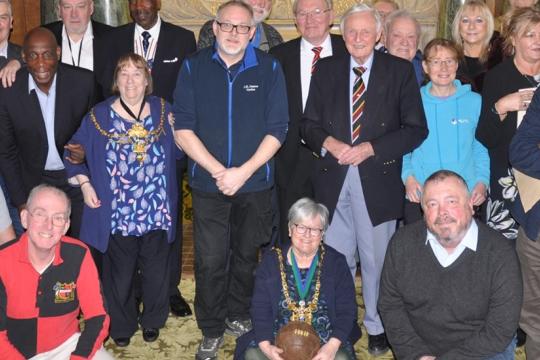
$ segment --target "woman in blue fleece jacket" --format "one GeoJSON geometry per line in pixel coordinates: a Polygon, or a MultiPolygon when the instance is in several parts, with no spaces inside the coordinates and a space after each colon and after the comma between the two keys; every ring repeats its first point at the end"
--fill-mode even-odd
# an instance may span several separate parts
{"type": "Polygon", "coordinates": [[[481,96],[471,91],[470,85],[465,85],[455,79],[460,57],[460,52],[454,43],[445,39],[434,39],[427,44],[424,53],[423,69],[431,80],[428,84],[420,89],[429,131],[429,135],[421,145],[403,158],[402,178],[406,188],[406,194],[409,201],[406,206],[405,217],[405,222],[409,223],[419,219],[421,215],[419,203],[424,181],[434,172],[441,169],[445,169],[454,171],[461,175],[466,181],[470,191],[473,203],[476,207],[485,201],[487,187],[489,183],[489,156],[486,148],[475,139],[475,133],[481,110],[481,96]]]}

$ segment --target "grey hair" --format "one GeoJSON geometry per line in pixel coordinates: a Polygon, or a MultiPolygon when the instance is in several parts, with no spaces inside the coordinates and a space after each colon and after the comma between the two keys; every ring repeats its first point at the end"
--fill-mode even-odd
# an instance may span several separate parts
{"type": "MultiPolygon", "coordinates": [[[[301,0],[293,0],[292,9],[294,14],[296,15],[298,7],[298,2],[301,0]]],[[[333,9],[333,1],[331,0],[324,0],[328,9],[333,9]]]]}
{"type": "Polygon", "coordinates": [[[343,35],[344,33],[344,28],[345,22],[347,18],[356,13],[360,13],[365,12],[370,13],[374,17],[376,24],[376,31],[379,32],[382,30],[382,22],[380,14],[373,8],[368,5],[363,3],[359,3],[354,5],[346,11],[343,15],[341,19],[340,26],[340,30],[343,35]]]}
{"type": "Polygon", "coordinates": [[[62,198],[66,203],[66,208],[67,206],[66,213],[67,217],[69,218],[71,211],[71,202],[69,198],[66,193],[62,190],[54,186],[47,184],[40,184],[31,190],[27,200],[26,206],[29,210],[31,208],[35,200],[36,196],[43,192],[49,192],[62,198]]]}
{"type": "MultiPolygon", "coordinates": [[[[470,198],[470,195],[467,183],[462,176],[455,172],[450,170],[438,170],[432,174],[425,180],[424,185],[424,190],[428,184],[441,182],[449,178],[453,178],[457,180],[460,185],[467,195],[467,198],[470,198]]],[[[423,197],[425,192],[422,192],[421,205],[423,209],[425,205],[423,197]]]]}
{"type": "Polygon", "coordinates": [[[7,5],[8,14],[11,18],[13,15],[12,5],[10,0],[0,0],[0,3],[4,3],[7,4],[7,5]]]}
{"type": "Polygon", "coordinates": [[[220,21],[220,16],[224,9],[225,9],[232,6],[237,6],[244,9],[249,13],[251,20],[251,26],[255,25],[254,14],[252,6],[240,0],[230,0],[226,2],[221,4],[218,8],[216,14],[215,21],[220,21]]]}
{"type": "Polygon", "coordinates": [[[412,21],[415,24],[417,40],[419,40],[421,33],[421,26],[418,20],[408,11],[403,9],[404,10],[398,10],[388,15],[385,22],[385,34],[389,34],[396,20],[401,19],[407,19],[412,21]]]}
{"type": "Polygon", "coordinates": [[[311,199],[306,197],[305,197],[298,200],[293,204],[289,210],[288,215],[288,228],[290,229],[296,224],[306,219],[310,219],[317,216],[320,218],[323,231],[326,231],[329,225],[329,212],[326,206],[321,203],[318,203],[311,199]]]}

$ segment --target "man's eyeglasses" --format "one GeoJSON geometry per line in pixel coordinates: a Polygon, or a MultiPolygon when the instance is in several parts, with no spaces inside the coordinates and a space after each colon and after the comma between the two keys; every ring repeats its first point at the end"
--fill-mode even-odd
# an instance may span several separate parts
{"type": "Polygon", "coordinates": [[[301,235],[307,234],[309,236],[317,237],[321,236],[324,230],[323,229],[311,228],[301,224],[293,224],[295,227],[296,232],[301,235]]]}
{"type": "Polygon", "coordinates": [[[324,14],[331,10],[332,9],[321,9],[317,8],[311,11],[300,11],[296,13],[296,17],[302,19],[307,19],[307,17],[311,15],[313,19],[314,18],[319,18],[324,14]]]}
{"type": "Polygon", "coordinates": [[[230,23],[224,23],[217,21],[216,21],[221,31],[228,32],[232,32],[234,28],[238,34],[248,34],[252,27],[247,25],[243,25],[239,24],[240,25],[234,25],[230,23]]]}
{"type": "Polygon", "coordinates": [[[37,209],[36,210],[30,211],[29,212],[31,216],[35,219],[35,221],[41,224],[44,224],[48,222],[50,217],[51,218],[53,226],[60,227],[64,226],[67,222],[67,218],[65,214],[54,214],[50,216],[46,214],[43,210],[37,209]]]}

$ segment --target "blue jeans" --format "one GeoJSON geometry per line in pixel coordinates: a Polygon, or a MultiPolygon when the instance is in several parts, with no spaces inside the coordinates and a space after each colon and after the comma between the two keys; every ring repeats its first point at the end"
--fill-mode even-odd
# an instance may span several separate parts
{"type": "Polygon", "coordinates": [[[486,359],[487,360],[514,360],[515,351],[517,340],[516,336],[514,336],[514,337],[508,346],[504,351],[486,359]]]}

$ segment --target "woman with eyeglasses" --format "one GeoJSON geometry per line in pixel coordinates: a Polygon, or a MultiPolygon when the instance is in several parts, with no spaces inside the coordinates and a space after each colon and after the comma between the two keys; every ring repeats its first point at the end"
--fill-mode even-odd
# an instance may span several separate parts
{"type": "Polygon", "coordinates": [[[464,56],[460,61],[456,78],[472,83],[474,91],[482,91],[483,79],[486,71],[487,71],[502,61],[502,40],[498,31],[494,31],[494,18],[487,4],[482,0],[467,0],[457,11],[452,26],[452,38],[464,56]]]}
{"type": "Polygon", "coordinates": [[[116,95],[98,104],[86,115],[71,141],[82,145],[86,154],[86,163],[77,166],[65,161],[67,175],[77,179],[84,197],[84,206],[80,238],[103,254],[102,281],[111,321],[110,336],[118,347],[128,346],[131,338],[141,324],[143,341],[154,342],[159,336],[159,329],[165,325],[169,310],[169,296],[168,292],[169,276],[168,266],[169,244],[174,240],[177,205],[176,160],[180,155],[173,138],[171,105],[163,99],[149,95],[152,91],[152,80],[149,67],[144,58],[134,53],[128,53],[119,58],[114,72],[113,91],[116,95]],[[136,272],[140,269],[140,281],[143,309],[140,314],[135,298],[134,286],[136,272]]]}
{"type": "Polygon", "coordinates": [[[300,332],[309,330],[316,347],[305,346],[302,355],[306,358],[320,360],[334,359],[347,360],[356,359],[353,346],[360,336],[360,330],[357,324],[357,308],[354,283],[345,257],[332,248],[322,243],[329,220],[327,207],[308,198],[302,198],[293,204],[288,213],[288,225],[291,244],[281,248],[274,248],[266,253],[257,269],[251,308],[253,330],[238,339],[235,359],[258,360],[288,358],[303,359],[288,352],[286,347],[280,348],[280,343],[277,338],[293,335],[295,326],[300,332]]]}
{"type": "Polygon", "coordinates": [[[489,182],[489,158],[486,148],[474,138],[481,107],[481,96],[471,91],[471,85],[465,85],[455,78],[461,54],[455,43],[449,40],[437,38],[427,44],[424,51],[423,69],[430,81],[420,89],[429,131],[429,135],[420,146],[403,158],[402,179],[406,188],[405,223],[411,223],[421,218],[420,200],[424,181],[434,172],[442,169],[451,170],[459,174],[466,180],[474,207],[480,205],[486,200],[486,192],[489,182]]]}

